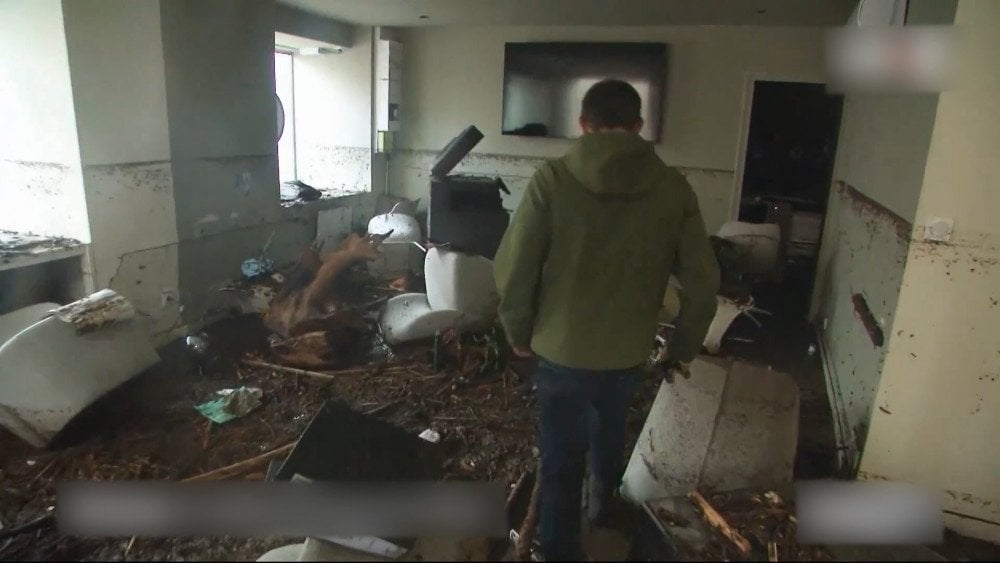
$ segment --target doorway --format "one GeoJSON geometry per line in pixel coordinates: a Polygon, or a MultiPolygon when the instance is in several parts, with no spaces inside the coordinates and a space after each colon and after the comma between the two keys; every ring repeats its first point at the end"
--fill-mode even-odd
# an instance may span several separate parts
{"type": "Polygon", "coordinates": [[[816,267],[832,176],[843,104],[843,96],[827,94],[825,84],[758,80],[753,83],[737,211],[738,220],[753,223],[778,223],[781,231],[779,266],[766,294],[759,296],[775,314],[788,320],[804,320],[808,315],[810,299],[815,280],[816,267]]]}

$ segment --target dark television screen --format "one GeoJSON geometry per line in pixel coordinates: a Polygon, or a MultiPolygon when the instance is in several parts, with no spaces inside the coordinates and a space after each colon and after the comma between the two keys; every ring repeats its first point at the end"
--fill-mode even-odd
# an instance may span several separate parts
{"type": "Polygon", "coordinates": [[[505,135],[575,138],[582,134],[578,122],[582,99],[588,88],[606,78],[622,79],[636,87],[642,100],[642,116],[645,123],[640,135],[649,140],[658,140],[660,131],[660,117],[666,70],[667,45],[660,43],[507,43],[505,53],[502,130],[505,135]]]}

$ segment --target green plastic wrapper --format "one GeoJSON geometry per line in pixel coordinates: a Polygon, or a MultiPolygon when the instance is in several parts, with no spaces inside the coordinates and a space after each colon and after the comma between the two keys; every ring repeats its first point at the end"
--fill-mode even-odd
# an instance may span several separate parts
{"type": "Polygon", "coordinates": [[[224,389],[217,392],[218,398],[196,406],[195,409],[202,415],[215,423],[222,424],[245,415],[252,411],[261,404],[262,389],[254,387],[242,387],[235,389],[224,389]]]}

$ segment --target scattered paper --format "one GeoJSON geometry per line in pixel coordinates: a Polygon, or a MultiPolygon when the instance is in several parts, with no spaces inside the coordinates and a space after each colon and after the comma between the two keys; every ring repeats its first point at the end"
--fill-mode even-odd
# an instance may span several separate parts
{"type": "Polygon", "coordinates": [[[262,389],[254,387],[241,387],[236,389],[224,389],[217,392],[218,398],[196,406],[196,410],[210,420],[219,424],[244,416],[260,405],[262,396],[262,389]]]}

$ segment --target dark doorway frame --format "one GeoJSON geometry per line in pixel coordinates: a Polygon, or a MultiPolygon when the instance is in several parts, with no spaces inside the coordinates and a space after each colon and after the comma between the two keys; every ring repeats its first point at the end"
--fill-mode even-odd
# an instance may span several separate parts
{"type": "MultiPolygon", "coordinates": [[[[743,97],[740,126],[734,171],[734,186],[730,203],[729,221],[739,221],[743,208],[744,182],[747,170],[747,159],[750,146],[751,128],[755,98],[758,83],[783,83],[825,87],[826,82],[820,78],[797,76],[770,75],[766,73],[746,73],[744,80],[743,97]]],[[[841,119],[836,122],[834,151],[831,156],[830,177],[828,182],[826,200],[822,205],[822,220],[820,226],[820,234],[816,251],[817,258],[822,255],[826,220],[836,165],[842,121],[842,116],[845,100],[840,94],[840,103],[841,119]]],[[[815,302],[815,293],[819,288],[817,281],[818,270],[814,267],[811,280],[808,299],[810,303],[815,302]]],[[[805,313],[809,321],[813,320],[814,313],[812,305],[807,305],[805,313]]]]}

